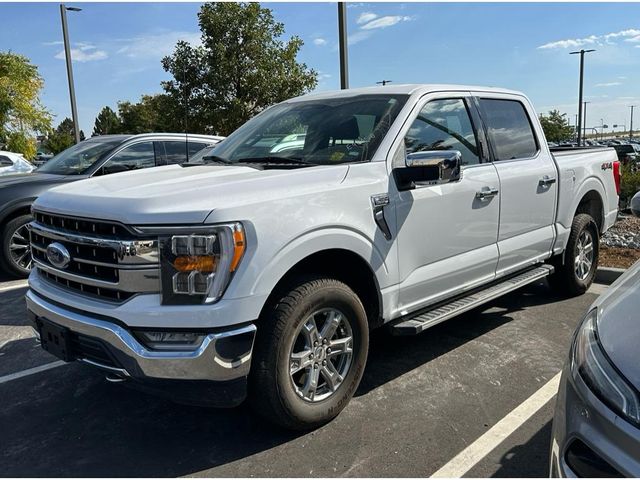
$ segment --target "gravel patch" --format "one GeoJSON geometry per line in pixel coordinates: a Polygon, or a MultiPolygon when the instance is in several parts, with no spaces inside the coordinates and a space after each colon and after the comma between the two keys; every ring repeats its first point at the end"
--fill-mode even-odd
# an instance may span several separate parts
{"type": "Polygon", "coordinates": [[[601,244],[608,247],[623,248],[640,249],[640,218],[629,216],[624,216],[620,215],[619,220],[601,237],[601,244]]]}

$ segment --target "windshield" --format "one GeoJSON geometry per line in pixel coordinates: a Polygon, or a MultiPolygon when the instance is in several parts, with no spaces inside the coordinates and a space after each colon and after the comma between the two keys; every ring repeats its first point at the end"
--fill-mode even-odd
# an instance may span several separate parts
{"type": "Polygon", "coordinates": [[[39,172],[44,173],[63,175],[80,175],[85,173],[97,162],[103,159],[103,156],[122,142],[122,138],[97,141],[83,141],[67,149],[55,156],[46,163],[36,170],[39,172]]]}
{"type": "Polygon", "coordinates": [[[212,152],[216,145],[212,145],[204,148],[200,150],[190,158],[188,159],[187,164],[201,164],[205,163],[205,157],[209,156],[214,154],[212,152]]]}
{"type": "Polygon", "coordinates": [[[248,162],[262,160],[277,162],[285,159],[300,165],[324,165],[344,163],[370,161],[374,154],[408,97],[404,95],[390,95],[376,94],[283,103],[270,108],[238,129],[217,146],[211,155],[225,163],[248,162]]]}

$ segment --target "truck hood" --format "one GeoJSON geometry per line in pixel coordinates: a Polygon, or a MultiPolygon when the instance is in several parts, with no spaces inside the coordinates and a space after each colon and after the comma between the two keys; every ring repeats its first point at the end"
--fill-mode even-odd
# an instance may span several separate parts
{"type": "Polygon", "coordinates": [[[300,194],[324,191],[328,186],[339,184],[344,178],[348,170],[347,165],[306,167],[290,170],[258,170],[245,166],[211,166],[183,167],[176,165],[167,166],[97,177],[50,189],[36,200],[34,207],[54,213],[116,221],[131,225],[192,224],[202,223],[212,211],[226,207],[259,203],[300,194]]]}

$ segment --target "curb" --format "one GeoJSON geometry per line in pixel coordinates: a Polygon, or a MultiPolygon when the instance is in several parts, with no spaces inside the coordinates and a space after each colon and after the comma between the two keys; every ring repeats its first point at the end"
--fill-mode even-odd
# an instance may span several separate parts
{"type": "Polygon", "coordinates": [[[595,282],[608,285],[612,283],[624,273],[626,269],[610,267],[598,267],[595,278],[595,282]]]}

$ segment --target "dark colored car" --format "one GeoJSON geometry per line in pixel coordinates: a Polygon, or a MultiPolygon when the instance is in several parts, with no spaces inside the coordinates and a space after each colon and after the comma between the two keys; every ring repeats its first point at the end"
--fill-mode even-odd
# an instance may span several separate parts
{"type": "Polygon", "coordinates": [[[625,165],[633,161],[637,160],[638,153],[634,145],[630,144],[625,144],[617,145],[613,144],[615,145],[611,145],[616,151],[619,159],[621,163],[625,165]]]}
{"type": "Polygon", "coordinates": [[[27,225],[32,219],[30,210],[32,202],[44,191],[55,186],[100,175],[171,164],[182,164],[206,147],[218,143],[223,137],[203,135],[163,134],[144,134],[140,135],[109,135],[93,137],[73,146],[52,158],[34,172],[14,175],[0,180],[0,268],[8,274],[20,277],[26,277],[31,269],[31,258],[27,225]]]}

